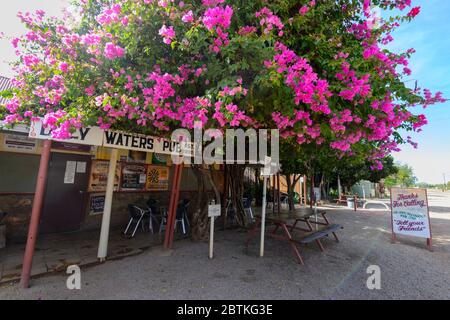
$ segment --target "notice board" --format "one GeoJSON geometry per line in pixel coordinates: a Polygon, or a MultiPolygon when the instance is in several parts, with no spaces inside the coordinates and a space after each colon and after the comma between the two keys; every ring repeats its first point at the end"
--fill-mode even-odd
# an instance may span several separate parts
{"type": "Polygon", "coordinates": [[[147,178],[147,166],[144,164],[129,164],[125,163],[127,164],[122,164],[121,187],[119,188],[123,191],[145,191],[147,178]]]}
{"type": "Polygon", "coordinates": [[[427,189],[425,189],[391,188],[391,202],[392,212],[391,217],[393,237],[395,241],[395,235],[403,235],[428,239],[429,246],[431,246],[432,233],[430,223],[429,210],[427,193],[427,189]]]}

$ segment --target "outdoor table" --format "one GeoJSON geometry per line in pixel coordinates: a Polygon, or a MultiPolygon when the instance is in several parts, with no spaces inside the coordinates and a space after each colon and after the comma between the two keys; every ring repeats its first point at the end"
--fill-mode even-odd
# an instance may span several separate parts
{"type": "MultiPolygon", "coordinates": [[[[270,238],[281,241],[287,242],[292,249],[295,256],[300,264],[304,264],[303,259],[299,251],[298,244],[306,244],[314,241],[319,247],[322,252],[325,250],[320,240],[323,237],[332,234],[337,242],[340,240],[335,232],[343,227],[336,225],[332,225],[326,215],[326,211],[317,211],[317,214],[320,215],[323,221],[312,221],[311,219],[316,213],[314,210],[303,208],[292,213],[270,214],[266,215],[266,222],[274,226],[274,229],[267,234],[270,238]],[[303,237],[299,239],[293,231],[300,231],[303,233],[303,237]],[[313,228],[313,224],[317,226],[322,226],[323,228],[315,231],[313,228]],[[306,228],[300,227],[299,223],[306,223],[306,228]],[[281,234],[277,232],[281,229],[281,234]]],[[[261,229],[261,215],[255,216],[256,222],[254,228],[247,233],[246,246],[248,248],[251,239],[258,234],[261,229]]]]}

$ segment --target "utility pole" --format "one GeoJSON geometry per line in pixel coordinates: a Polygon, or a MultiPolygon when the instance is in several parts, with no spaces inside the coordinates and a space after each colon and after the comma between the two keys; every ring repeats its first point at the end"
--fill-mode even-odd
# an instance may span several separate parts
{"type": "Polygon", "coordinates": [[[443,191],[445,192],[447,189],[446,175],[447,174],[443,173],[444,184],[443,191]]]}

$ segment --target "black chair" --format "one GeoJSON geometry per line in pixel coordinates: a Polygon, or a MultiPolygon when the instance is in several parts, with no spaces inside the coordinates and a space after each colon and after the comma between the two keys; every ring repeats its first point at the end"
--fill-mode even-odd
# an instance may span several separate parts
{"type": "Polygon", "coordinates": [[[189,223],[187,211],[190,204],[191,200],[187,199],[183,199],[185,200],[180,201],[177,208],[176,220],[175,225],[175,229],[177,228],[178,224],[181,224],[182,229],[182,234],[184,235],[188,233],[189,223]]]}
{"type": "Polygon", "coordinates": [[[248,221],[252,223],[255,221],[251,206],[253,201],[253,197],[249,197],[247,198],[243,198],[243,203],[244,211],[246,214],[248,221]]]}
{"type": "Polygon", "coordinates": [[[152,221],[150,211],[148,210],[143,209],[135,205],[129,203],[128,208],[130,215],[130,220],[124,232],[124,236],[129,236],[128,231],[133,223],[135,223],[135,226],[130,238],[133,238],[140,224],[142,224],[142,228],[144,229],[144,222],[149,219],[149,229],[152,230],[152,221]]]}
{"type": "MultiPolygon", "coordinates": [[[[174,228],[177,229],[178,224],[181,224],[181,233],[185,236],[188,232],[189,226],[190,226],[189,221],[187,215],[187,210],[191,200],[187,199],[183,199],[178,203],[174,228]]],[[[162,216],[162,221],[160,225],[160,234],[164,230],[166,225],[167,225],[168,213],[165,211],[162,216]]]]}
{"type": "Polygon", "coordinates": [[[147,208],[150,214],[150,228],[152,232],[153,233],[154,233],[153,224],[154,221],[156,224],[160,224],[162,222],[162,218],[161,209],[159,205],[159,201],[152,198],[149,198],[146,204],[147,204],[147,208]]]}

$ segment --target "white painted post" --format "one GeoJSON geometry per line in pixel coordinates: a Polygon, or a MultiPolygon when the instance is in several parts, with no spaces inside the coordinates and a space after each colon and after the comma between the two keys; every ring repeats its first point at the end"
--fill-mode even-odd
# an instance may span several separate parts
{"type": "Polygon", "coordinates": [[[118,149],[112,149],[109,167],[107,184],[106,191],[104,210],[102,220],[101,231],[98,252],[98,259],[105,262],[107,255],[110,225],[112,204],[114,188],[116,169],[118,157],[118,149]]]}
{"type": "Polygon", "coordinates": [[[340,176],[338,176],[338,199],[341,200],[342,190],[340,176]]]}
{"type": "Polygon", "coordinates": [[[261,230],[260,249],[260,257],[264,257],[264,246],[265,230],[266,214],[267,198],[266,200],[267,186],[267,181],[268,177],[264,175],[263,194],[262,210],[261,225],[261,230]]]}
{"type": "Polygon", "coordinates": [[[213,259],[214,255],[213,251],[214,235],[214,223],[215,217],[210,217],[210,235],[209,252],[209,258],[212,259],[213,259]]]}

